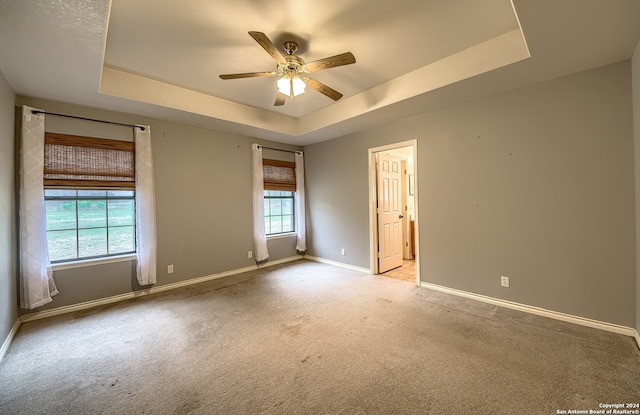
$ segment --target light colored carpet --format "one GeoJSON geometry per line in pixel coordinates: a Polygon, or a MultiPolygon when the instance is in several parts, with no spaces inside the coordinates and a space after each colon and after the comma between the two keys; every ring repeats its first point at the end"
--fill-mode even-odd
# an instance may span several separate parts
{"type": "Polygon", "coordinates": [[[23,324],[0,367],[0,414],[557,414],[559,410],[597,409],[600,403],[636,402],[640,400],[640,354],[632,338],[538,317],[413,286],[404,282],[303,260],[130,301],[23,324]]]}

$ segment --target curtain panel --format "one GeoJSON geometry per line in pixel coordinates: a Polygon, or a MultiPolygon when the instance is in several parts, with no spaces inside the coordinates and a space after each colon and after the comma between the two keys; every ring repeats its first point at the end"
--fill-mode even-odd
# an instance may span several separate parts
{"type": "Polygon", "coordinates": [[[156,283],[157,249],[155,203],[155,192],[150,130],[150,126],[134,126],[135,147],[136,203],[136,218],[137,280],[140,285],[150,285],[156,283]]]}
{"type": "Polygon", "coordinates": [[[298,225],[297,228],[297,238],[296,249],[299,254],[303,254],[307,251],[306,240],[306,212],[305,197],[304,174],[304,158],[302,152],[295,152],[295,169],[296,191],[295,205],[296,211],[296,217],[298,225]]]}
{"type": "Polygon", "coordinates": [[[19,218],[20,294],[20,304],[22,308],[31,309],[39,307],[52,301],[52,297],[58,293],[53,277],[48,251],[46,229],[46,218],[43,181],[44,171],[45,118],[44,114],[32,114],[33,108],[23,105],[22,120],[20,158],[19,218]]]}
{"type": "Polygon", "coordinates": [[[267,245],[264,220],[264,181],[263,170],[262,149],[255,142],[252,146],[252,189],[253,211],[253,217],[255,261],[259,263],[267,261],[269,256],[267,245]]]}

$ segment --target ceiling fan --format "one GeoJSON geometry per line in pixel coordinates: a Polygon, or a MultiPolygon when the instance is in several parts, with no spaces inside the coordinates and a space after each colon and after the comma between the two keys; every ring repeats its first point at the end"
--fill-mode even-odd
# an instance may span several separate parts
{"type": "Polygon", "coordinates": [[[304,92],[305,87],[307,86],[319,92],[336,101],[342,98],[342,94],[317,80],[307,77],[306,74],[326,69],[352,64],[356,62],[354,55],[350,52],[345,53],[307,63],[295,54],[298,48],[297,42],[288,41],[283,44],[286,55],[282,55],[268,37],[264,33],[253,31],[248,32],[272,57],[277,63],[277,71],[228,74],[219,75],[224,80],[257,77],[281,76],[277,82],[278,90],[274,106],[283,106],[287,98],[292,98],[304,92]]]}

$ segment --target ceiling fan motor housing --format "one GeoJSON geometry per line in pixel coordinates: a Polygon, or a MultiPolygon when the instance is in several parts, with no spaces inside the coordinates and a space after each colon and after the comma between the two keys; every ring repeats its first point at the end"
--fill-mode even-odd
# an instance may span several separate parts
{"type": "Polygon", "coordinates": [[[302,59],[296,56],[292,55],[288,55],[284,57],[288,63],[278,64],[278,72],[287,75],[293,76],[298,74],[302,72],[307,72],[304,67],[305,63],[302,59]]]}

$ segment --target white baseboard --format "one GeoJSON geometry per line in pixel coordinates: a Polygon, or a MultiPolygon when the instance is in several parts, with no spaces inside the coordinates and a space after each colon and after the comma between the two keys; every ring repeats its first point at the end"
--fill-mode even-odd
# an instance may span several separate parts
{"type": "Polygon", "coordinates": [[[491,304],[537,315],[571,323],[629,336],[635,337],[640,347],[640,341],[637,331],[632,328],[567,314],[537,307],[481,295],[475,294],[430,283],[421,282],[421,286],[427,288],[442,292],[467,298],[491,304]]]}
{"type": "MultiPolygon", "coordinates": [[[[624,335],[634,337],[640,349],[640,336],[637,330],[628,327],[604,322],[545,309],[537,307],[467,292],[424,282],[421,282],[419,286],[454,295],[460,296],[483,302],[537,315],[584,326],[624,335]]],[[[372,270],[322,258],[307,255],[305,258],[314,261],[344,268],[365,273],[371,273],[372,270]]]]}
{"type": "Polygon", "coordinates": [[[370,269],[360,267],[352,265],[326,259],[307,255],[303,258],[318,262],[323,263],[352,270],[369,274],[371,273],[370,269]]]}
{"type": "Polygon", "coordinates": [[[253,271],[257,269],[294,261],[302,259],[300,255],[267,262],[258,266],[255,265],[200,277],[169,284],[157,286],[137,291],[85,302],[56,308],[24,315],[19,318],[22,323],[26,322],[82,310],[148,295],[188,286],[246,272],[253,271]]]}
{"type": "Polygon", "coordinates": [[[8,350],[21,324],[21,321],[19,317],[14,324],[6,339],[5,340],[0,349],[0,363],[8,351],[8,350]]]}

